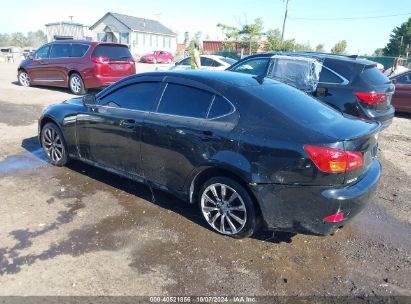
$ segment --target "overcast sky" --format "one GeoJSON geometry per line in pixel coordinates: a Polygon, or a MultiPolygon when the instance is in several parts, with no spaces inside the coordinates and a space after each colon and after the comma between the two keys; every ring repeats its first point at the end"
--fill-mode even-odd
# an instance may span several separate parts
{"type": "MultiPolygon", "coordinates": [[[[31,1],[26,0],[3,1],[0,10],[0,33],[9,33],[18,31],[25,32],[41,29],[45,30],[44,23],[69,20],[69,15],[74,16],[74,21],[91,25],[109,11],[158,20],[180,34],[180,40],[184,32],[189,31],[192,35],[197,31],[201,31],[212,38],[224,38],[215,25],[220,22],[235,25],[245,21],[251,21],[258,17],[262,17],[266,29],[277,28],[282,28],[285,5],[283,0],[207,0],[203,1],[185,0],[156,0],[152,1],[128,0],[72,0],[68,1],[44,0],[31,1]]],[[[289,9],[289,17],[287,21],[285,33],[285,38],[295,38],[299,42],[309,42],[313,47],[319,43],[324,43],[327,51],[339,40],[345,39],[348,43],[348,51],[352,54],[371,54],[377,47],[384,47],[388,40],[392,29],[411,17],[411,0],[405,0],[390,1],[384,0],[342,0],[338,1],[326,0],[290,0],[289,9]]]]}

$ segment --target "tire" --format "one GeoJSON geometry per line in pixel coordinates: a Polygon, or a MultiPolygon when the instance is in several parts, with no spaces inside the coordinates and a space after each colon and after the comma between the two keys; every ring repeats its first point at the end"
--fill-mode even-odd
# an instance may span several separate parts
{"type": "Polygon", "coordinates": [[[41,145],[45,153],[51,164],[58,166],[63,166],[68,163],[69,159],[67,151],[67,146],[63,134],[60,129],[56,124],[52,123],[48,123],[41,129],[41,145]]]}
{"type": "Polygon", "coordinates": [[[69,87],[72,93],[76,95],[82,95],[86,94],[87,91],[84,85],[84,83],[81,77],[78,73],[74,73],[70,75],[69,82],[69,87]]]}
{"type": "Polygon", "coordinates": [[[18,80],[21,86],[27,87],[31,86],[31,83],[29,75],[25,70],[20,70],[18,73],[18,80]]]}
{"type": "Polygon", "coordinates": [[[199,192],[198,201],[200,211],[208,225],[220,234],[226,235],[238,239],[248,237],[254,234],[258,229],[260,220],[256,210],[254,202],[245,188],[237,182],[230,178],[224,177],[215,177],[208,180],[201,188],[199,192]],[[225,195],[223,195],[224,191],[223,188],[225,188],[225,195]]]}

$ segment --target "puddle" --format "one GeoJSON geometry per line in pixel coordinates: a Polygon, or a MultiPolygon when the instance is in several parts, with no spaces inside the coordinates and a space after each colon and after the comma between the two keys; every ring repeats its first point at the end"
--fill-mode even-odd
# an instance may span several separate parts
{"type": "Polygon", "coordinates": [[[41,148],[33,151],[15,155],[9,156],[1,162],[0,160],[0,175],[4,175],[13,172],[21,170],[30,169],[46,166],[48,164],[47,159],[42,149],[41,148]]]}
{"type": "Polygon", "coordinates": [[[0,123],[4,123],[8,125],[14,126],[29,125],[36,121],[40,114],[43,107],[38,105],[26,104],[17,104],[9,103],[4,101],[0,101],[0,123]]]}

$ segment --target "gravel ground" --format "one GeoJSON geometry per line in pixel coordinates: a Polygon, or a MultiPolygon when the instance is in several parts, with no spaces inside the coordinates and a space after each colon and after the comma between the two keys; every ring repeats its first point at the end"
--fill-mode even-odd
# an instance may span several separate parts
{"type": "MultiPolygon", "coordinates": [[[[41,87],[23,88],[16,83],[16,64],[0,64],[0,250],[0,295],[58,295],[62,296],[123,295],[287,295],[385,296],[392,295],[411,296],[411,116],[397,116],[392,126],[381,134],[379,156],[383,166],[383,175],[374,201],[356,218],[333,236],[323,237],[278,232],[273,234],[266,232],[245,240],[236,240],[218,235],[207,228],[194,208],[167,194],[77,162],[63,168],[52,167],[46,161],[36,139],[37,129],[36,120],[44,106],[71,97],[67,90],[41,87]]],[[[138,64],[137,71],[153,70],[153,65],[138,64]]]]}

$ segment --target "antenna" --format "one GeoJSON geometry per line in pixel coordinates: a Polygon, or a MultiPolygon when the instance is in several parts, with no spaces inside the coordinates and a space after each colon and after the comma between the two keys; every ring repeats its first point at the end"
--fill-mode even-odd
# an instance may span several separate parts
{"type": "Polygon", "coordinates": [[[71,24],[73,21],[73,17],[75,16],[68,16],[70,19],[71,24]]]}

